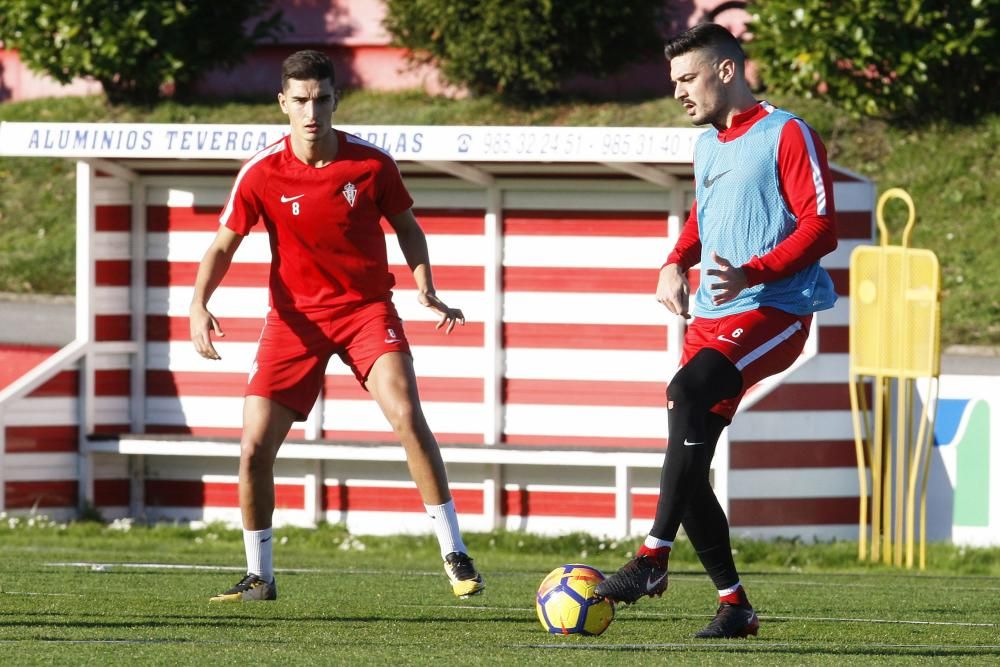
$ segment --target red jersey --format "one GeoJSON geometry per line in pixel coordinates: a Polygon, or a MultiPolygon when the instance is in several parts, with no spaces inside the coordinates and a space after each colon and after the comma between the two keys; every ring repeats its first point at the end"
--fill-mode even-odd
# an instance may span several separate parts
{"type": "Polygon", "coordinates": [[[278,311],[310,312],[388,298],[395,279],[388,269],[385,236],[380,224],[381,217],[397,215],[414,205],[393,159],[386,152],[363,140],[336,129],[339,148],[334,162],[318,169],[301,162],[295,155],[287,136],[256,154],[241,168],[219,221],[238,234],[246,236],[259,219],[263,221],[269,235],[272,258],[270,272],[270,304],[278,311]]]}
{"type": "MultiPolygon", "coordinates": [[[[750,286],[786,277],[814,263],[838,246],[834,218],[832,177],[829,169],[825,147],[816,132],[810,127],[810,140],[808,144],[798,124],[789,122],[783,127],[778,146],[778,175],[783,195],[789,211],[796,217],[796,229],[768,253],[752,259],[741,267],[750,286]],[[809,145],[815,148],[815,152],[810,151],[809,145]]],[[[700,261],[701,245],[698,229],[697,206],[695,201],[678,239],[665,264],[676,263],[685,271],[700,261]]],[[[731,127],[719,132],[718,140],[723,142],[731,141],[745,134],[754,124],[768,114],[763,104],[758,104],[733,117],[731,127]]]]}

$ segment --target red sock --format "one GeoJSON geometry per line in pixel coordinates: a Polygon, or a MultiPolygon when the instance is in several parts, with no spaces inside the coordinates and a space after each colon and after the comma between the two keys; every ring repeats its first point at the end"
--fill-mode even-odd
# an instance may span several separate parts
{"type": "Polygon", "coordinates": [[[735,591],[726,595],[720,597],[720,603],[726,603],[737,606],[750,606],[747,596],[743,587],[739,586],[735,591]]]}
{"type": "Polygon", "coordinates": [[[664,568],[666,567],[671,547],[650,548],[642,544],[637,553],[637,556],[644,556],[655,562],[658,567],[664,568]]]}

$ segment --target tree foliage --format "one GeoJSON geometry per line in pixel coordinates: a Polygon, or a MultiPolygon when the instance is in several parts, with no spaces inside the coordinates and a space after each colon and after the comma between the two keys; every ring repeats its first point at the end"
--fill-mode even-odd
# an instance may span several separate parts
{"type": "Polygon", "coordinates": [[[753,17],[749,29],[754,35],[747,49],[761,71],[764,83],[772,89],[808,97],[824,95],[852,113],[911,121],[932,116],[965,121],[998,109],[1000,70],[1000,36],[998,32],[1000,0],[841,0],[769,0],[752,4],[753,17]]]}
{"type": "Polygon", "coordinates": [[[508,98],[523,99],[546,96],[556,91],[566,78],[576,74],[604,75],[658,51],[662,44],[658,34],[658,13],[663,4],[660,0],[635,0],[625,3],[610,3],[603,0],[581,0],[573,2],[550,0],[388,0],[385,26],[397,44],[410,49],[413,62],[435,64],[450,83],[464,86],[474,93],[498,93],[508,98]]]}
{"type": "Polygon", "coordinates": [[[187,93],[200,75],[215,67],[230,69],[240,63],[248,52],[259,42],[276,37],[289,28],[278,11],[249,23],[268,9],[272,0],[243,0],[239,2],[202,2],[187,0],[0,0],[0,38],[8,48],[17,48],[22,60],[33,70],[45,73],[64,84],[78,77],[91,77],[101,83],[111,103],[148,103],[157,99],[164,86],[172,85],[179,94],[187,93]]]}

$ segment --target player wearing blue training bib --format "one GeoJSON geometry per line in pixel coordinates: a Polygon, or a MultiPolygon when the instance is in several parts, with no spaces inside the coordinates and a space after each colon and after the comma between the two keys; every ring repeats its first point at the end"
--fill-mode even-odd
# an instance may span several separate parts
{"type": "Polygon", "coordinates": [[[635,558],[597,587],[596,594],[627,604],[647,595],[658,596],[666,591],[669,553],[681,525],[720,595],[715,619],[695,636],[702,638],[732,638],[758,634],[759,622],[740,581],[731,552],[727,519],[709,481],[710,466],[719,437],[732,418],[745,391],[763,378],[786,370],[802,352],[814,312],[831,308],[837,300],[833,284],[818,260],[836,247],[832,182],[824,148],[817,134],[798,117],[755,99],[744,77],[744,55],[738,41],[722,26],[703,23],[671,40],[665,47],[676,96],[695,125],[711,125],[696,143],[694,158],[696,200],[677,243],[660,272],[655,298],[674,314],[690,319],[688,270],[700,263],[700,279],[691,310],[695,318],[687,327],[680,365],[667,390],[669,436],[654,524],[635,558]]]}

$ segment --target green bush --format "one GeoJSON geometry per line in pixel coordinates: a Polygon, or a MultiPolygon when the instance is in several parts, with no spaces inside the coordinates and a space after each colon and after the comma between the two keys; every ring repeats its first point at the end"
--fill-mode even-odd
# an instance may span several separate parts
{"type": "Polygon", "coordinates": [[[604,75],[659,51],[662,44],[657,31],[658,13],[663,3],[658,0],[635,0],[625,3],[609,3],[602,0],[581,0],[577,2],[550,0],[388,0],[385,26],[397,44],[410,49],[412,62],[435,64],[449,83],[465,86],[475,94],[496,93],[512,99],[526,99],[549,95],[557,91],[562,81],[575,74],[604,75]]]}
{"type": "Polygon", "coordinates": [[[752,4],[753,17],[749,29],[754,36],[747,49],[761,71],[765,85],[782,92],[808,96],[827,96],[843,108],[855,114],[913,121],[936,117],[964,121],[998,110],[1000,70],[1000,38],[997,27],[1000,16],[1000,0],[968,0],[960,2],[945,0],[847,0],[832,3],[827,0],[769,0],[752,4]]]}
{"type": "Polygon", "coordinates": [[[272,0],[244,0],[240,2],[202,2],[179,0],[108,1],[104,0],[0,0],[0,38],[7,48],[17,48],[22,60],[33,70],[45,73],[62,83],[68,83],[77,77],[91,77],[100,82],[111,103],[148,103],[157,99],[163,86],[172,84],[179,96],[186,94],[200,75],[215,67],[232,68],[259,42],[276,36],[287,29],[279,10],[258,21],[247,31],[248,21],[268,8],[272,0]]]}

